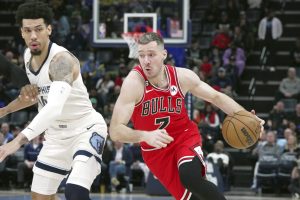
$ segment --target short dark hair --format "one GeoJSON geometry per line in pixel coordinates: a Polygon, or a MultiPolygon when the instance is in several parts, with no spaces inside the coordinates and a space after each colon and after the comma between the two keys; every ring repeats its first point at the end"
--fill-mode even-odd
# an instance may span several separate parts
{"type": "Polygon", "coordinates": [[[148,33],[144,33],[140,38],[139,37],[138,44],[147,44],[153,41],[154,41],[158,44],[156,45],[160,45],[164,46],[164,42],[162,37],[158,33],[152,32],[146,32],[148,33]]]}
{"type": "Polygon", "coordinates": [[[16,21],[21,27],[22,25],[22,20],[25,19],[37,19],[41,18],[45,20],[44,21],[46,25],[50,25],[52,23],[53,17],[53,12],[51,8],[46,3],[38,1],[30,1],[25,3],[24,3],[19,6],[16,13],[16,21]]]}

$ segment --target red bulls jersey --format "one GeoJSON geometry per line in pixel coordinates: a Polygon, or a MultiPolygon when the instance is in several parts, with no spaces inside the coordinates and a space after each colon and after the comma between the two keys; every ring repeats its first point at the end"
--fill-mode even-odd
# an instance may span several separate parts
{"type": "MultiPolygon", "coordinates": [[[[142,66],[137,66],[132,69],[136,71],[145,79],[145,86],[144,93],[143,97],[141,101],[135,105],[134,111],[131,119],[133,123],[135,129],[139,130],[143,130],[150,131],[158,129],[166,129],[169,135],[175,139],[181,134],[185,134],[185,130],[190,129],[192,125],[192,127],[197,129],[197,125],[189,119],[185,105],[184,96],[182,92],[179,84],[175,67],[166,64],[165,68],[168,81],[168,87],[164,89],[159,88],[151,84],[147,79],[141,67],[142,66]]],[[[147,149],[154,148],[143,142],[141,144],[142,148],[147,149]]]]}

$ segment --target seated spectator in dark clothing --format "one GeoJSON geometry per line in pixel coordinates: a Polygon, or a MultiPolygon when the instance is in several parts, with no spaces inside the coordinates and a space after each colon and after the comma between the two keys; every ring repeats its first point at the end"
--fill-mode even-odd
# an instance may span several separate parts
{"type": "Polygon", "coordinates": [[[33,174],[32,169],[43,145],[39,135],[37,137],[33,139],[30,143],[26,144],[24,148],[24,162],[20,163],[18,163],[18,168],[17,177],[18,185],[21,187],[29,187],[29,185],[24,185],[25,181],[27,183],[31,183],[32,176],[33,174]]]}
{"type": "Polygon", "coordinates": [[[278,134],[283,133],[284,128],[287,126],[287,115],[285,111],[284,110],[284,104],[282,101],[278,101],[274,106],[272,110],[270,111],[268,120],[267,121],[266,125],[269,126],[268,129],[274,130],[278,131],[278,134]]]}
{"type": "Polygon", "coordinates": [[[71,30],[66,37],[65,46],[68,50],[72,52],[75,56],[79,56],[80,50],[83,50],[85,41],[84,40],[82,36],[75,25],[71,25],[71,30]]]}
{"type": "Polygon", "coordinates": [[[300,98],[300,79],[297,75],[296,73],[296,69],[294,67],[290,67],[288,70],[287,77],[282,80],[280,84],[279,89],[275,97],[275,101],[278,101],[284,98],[293,98],[298,100],[299,102],[300,98]]]}
{"type": "Polygon", "coordinates": [[[231,79],[232,83],[232,88],[233,86],[232,90],[235,91],[236,91],[237,86],[239,78],[238,73],[238,68],[235,63],[236,63],[235,58],[236,57],[232,56],[229,58],[229,62],[223,66],[226,70],[226,72],[227,76],[231,79]]]}
{"type": "Polygon", "coordinates": [[[295,43],[295,47],[291,50],[290,55],[291,53],[292,63],[295,66],[293,67],[300,68],[300,38],[297,38],[296,42],[295,43]]]}
{"type": "Polygon", "coordinates": [[[230,96],[232,96],[232,83],[230,79],[226,74],[226,69],[222,67],[221,67],[218,69],[217,76],[212,79],[211,82],[212,87],[219,91],[220,91],[230,96]]]}
{"type": "Polygon", "coordinates": [[[291,179],[289,187],[288,185],[288,190],[289,190],[293,197],[293,199],[300,199],[300,170],[299,161],[296,163],[298,163],[297,166],[294,167],[291,174],[291,179]]]}
{"type": "Polygon", "coordinates": [[[141,148],[139,143],[134,143],[128,148],[131,150],[133,157],[133,162],[131,166],[131,170],[139,170],[143,171],[144,176],[143,181],[144,179],[144,183],[146,183],[148,178],[149,173],[149,169],[145,163],[144,162],[142,155],[141,148]]]}
{"type": "Polygon", "coordinates": [[[295,112],[290,115],[289,120],[293,122],[294,122],[294,123],[296,127],[296,131],[299,136],[300,132],[300,103],[298,103],[295,107],[295,112]]]}
{"type": "Polygon", "coordinates": [[[125,182],[126,186],[127,192],[129,192],[129,180],[125,180],[130,178],[130,167],[133,161],[132,153],[131,152],[128,147],[123,144],[124,143],[119,142],[115,141],[117,142],[114,142],[114,148],[112,153],[113,157],[112,161],[110,161],[109,166],[109,172],[111,180],[112,187],[112,191],[115,190],[119,191],[122,181],[125,182]]]}
{"type": "Polygon", "coordinates": [[[214,0],[210,1],[210,3],[209,7],[206,11],[205,13],[204,20],[206,22],[212,23],[216,23],[219,19],[220,10],[218,0],[214,0]]]}

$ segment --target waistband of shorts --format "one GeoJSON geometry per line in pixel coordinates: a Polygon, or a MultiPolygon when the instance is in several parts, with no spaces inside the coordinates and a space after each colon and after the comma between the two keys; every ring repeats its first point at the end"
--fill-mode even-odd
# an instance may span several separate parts
{"type": "Polygon", "coordinates": [[[94,124],[105,124],[105,122],[103,118],[99,113],[95,112],[91,112],[91,113],[78,119],[74,119],[69,121],[65,121],[59,120],[55,121],[51,126],[52,129],[56,129],[63,130],[73,129],[85,127],[90,128],[88,127],[94,124]]]}

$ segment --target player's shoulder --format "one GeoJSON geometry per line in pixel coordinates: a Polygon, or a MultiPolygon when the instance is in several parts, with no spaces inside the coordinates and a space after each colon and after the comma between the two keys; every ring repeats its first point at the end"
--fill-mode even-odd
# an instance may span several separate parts
{"type": "Polygon", "coordinates": [[[182,78],[183,76],[183,78],[192,76],[196,75],[193,71],[187,68],[181,67],[175,67],[177,74],[177,75],[180,79],[180,77],[182,78]]]}

